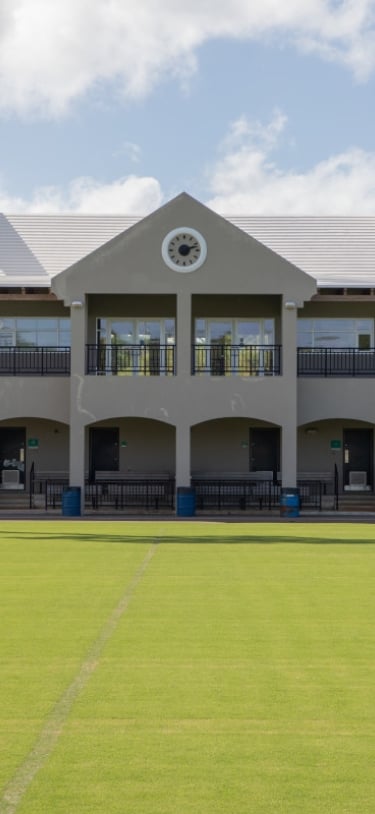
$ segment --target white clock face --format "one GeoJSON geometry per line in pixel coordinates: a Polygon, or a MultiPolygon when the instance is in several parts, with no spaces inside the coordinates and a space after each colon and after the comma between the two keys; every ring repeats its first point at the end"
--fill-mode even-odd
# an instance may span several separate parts
{"type": "Polygon", "coordinates": [[[163,241],[162,248],[162,256],[168,267],[176,271],[184,273],[196,270],[203,264],[206,258],[207,250],[206,243],[201,234],[194,229],[181,227],[168,233],[163,241]]]}

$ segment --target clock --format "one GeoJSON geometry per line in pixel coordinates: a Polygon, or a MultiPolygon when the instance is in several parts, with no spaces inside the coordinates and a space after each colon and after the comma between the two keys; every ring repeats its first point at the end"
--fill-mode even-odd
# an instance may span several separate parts
{"type": "Polygon", "coordinates": [[[202,235],[195,229],[188,227],[179,227],[168,233],[164,239],[162,245],[162,257],[167,266],[173,270],[184,273],[194,271],[200,267],[204,263],[207,253],[207,248],[206,243],[202,235]]]}

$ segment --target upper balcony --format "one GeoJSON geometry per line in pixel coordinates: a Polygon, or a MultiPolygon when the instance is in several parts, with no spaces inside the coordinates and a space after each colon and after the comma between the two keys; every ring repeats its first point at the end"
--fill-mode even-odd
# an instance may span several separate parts
{"type": "Polygon", "coordinates": [[[303,377],[375,377],[375,348],[362,349],[342,347],[338,348],[327,347],[311,348],[298,347],[297,350],[297,375],[303,377]]]}
{"type": "Polygon", "coordinates": [[[192,348],[192,375],[230,376],[237,375],[242,377],[261,376],[279,376],[281,372],[281,345],[255,345],[233,344],[217,344],[209,345],[196,344],[192,348]]]}
{"type": "MultiPolygon", "coordinates": [[[[192,350],[191,375],[231,376],[235,375],[244,376],[281,375],[281,347],[277,345],[250,345],[215,344],[213,345],[193,345],[192,350]]],[[[176,345],[88,345],[86,358],[87,362],[86,371],[88,375],[154,376],[176,376],[176,345]]]]}
{"type": "MultiPolygon", "coordinates": [[[[278,345],[198,344],[191,347],[191,376],[238,377],[278,376],[282,375],[282,347],[278,345]]],[[[137,376],[176,376],[176,345],[104,345],[86,345],[86,375],[137,376]]],[[[364,349],[348,348],[299,348],[295,349],[297,354],[297,377],[323,378],[375,378],[375,348],[364,349]]],[[[0,348],[0,376],[25,377],[53,376],[58,377],[70,377],[71,365],[71,351],[69,347],[40,347],[34,348],[19,346],[0,348]]]]}
{"type": "Polygon", "coordinates": [[[100,344],[86,345],[86,371],[88,375],[138,376],[174,376],[176,373],[175,344],[112,344],[108,345],[100,344]]]}
{"type": "Polygon", "coordinates": [[[71,356],[70,347],[39,347],[18,346],[14,347],[0,347],[0,376],[69,376],[71,356]]]}

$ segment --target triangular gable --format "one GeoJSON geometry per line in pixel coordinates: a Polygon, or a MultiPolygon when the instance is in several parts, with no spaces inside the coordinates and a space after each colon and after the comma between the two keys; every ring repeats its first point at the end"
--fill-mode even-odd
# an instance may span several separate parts
{"type": "Polygon", "coordinates": [[[172,293],[184,289],[200,293],[228,293],[285,294],[299,300],[309,299],[315,291],[315,282],[311,277],[241,230],[187,194],[182,193],[159,209],[118,235],[54,278],[52,286],[57,295],[68,303],[73,299],[87,294],[124,293],[172,293]],[[196,230],[205,240],[207,247],[207,258],[200,268],[189,273],[181,274],[165,265],[162,255],[162,242],[171,231],[179,228],[196,230]]]}

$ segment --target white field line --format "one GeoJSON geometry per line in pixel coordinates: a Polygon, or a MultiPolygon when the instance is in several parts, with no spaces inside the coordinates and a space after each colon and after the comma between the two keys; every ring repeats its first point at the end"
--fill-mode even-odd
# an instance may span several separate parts
{"type": "Polygon", "coordinates": [[[63,727],[75,701],[84,688],[98,665],[101,654],[106,644],[113,634],[122,616],[127,609],[135,591],[156,551],[158,541],[155,541],[126,589],[117,606],[111,614],[80,668],[78,673],[56,704],[48,718],[35,744],[6,787],[3,795],[0,799],[0,814],[15,814],[18,806],[38,771],[42,768],[50,756],[62,731],[63,727]]]}

